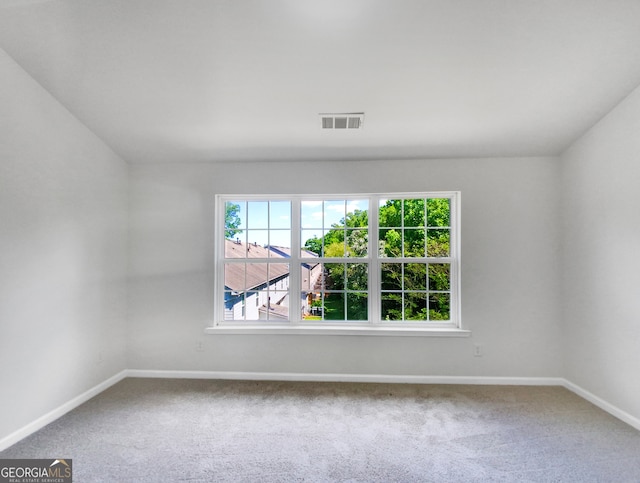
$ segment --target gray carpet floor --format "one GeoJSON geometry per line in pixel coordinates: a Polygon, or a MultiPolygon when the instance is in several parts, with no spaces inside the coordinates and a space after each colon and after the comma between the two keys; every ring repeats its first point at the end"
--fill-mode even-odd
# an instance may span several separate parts
{"type": "Polygon", "coordinates": [[[127,378],[31,436],[0,453],[0,458],[72,458],[75,482],[287,482],[291,481],[352,482],[640,482],[640,432],[561,387],[363,384],[230,381],[127,378]]]}

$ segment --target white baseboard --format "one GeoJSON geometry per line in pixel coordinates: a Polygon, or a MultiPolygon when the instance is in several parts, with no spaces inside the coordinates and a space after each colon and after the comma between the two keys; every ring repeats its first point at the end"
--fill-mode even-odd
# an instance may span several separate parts
{"type": "Polygon", "coordinates": [[[39,430],[90,399],[123,379],[127,376],[127,371],[124,370],[104,381],[42,416],[30,423],[0,440],[0,451],[2,451],[26,437],[39,430]]]}
{"type": "Polygon", "coordinates": [[[545,377],[486,377],[464,376],[433,376],[411,375],[359,374],[321,373],[291,373],[212,371],[185,371],[163,370],[128,370],[128,377],[147,378],[218,379],[247,380],[288,381],[315,382],[355,382],[388,383],[439,384],[486,385],[509,385],[564,386],[565,382],[563,378],[545,377]]]}
{"type": "Polygon", "coordinates": [[[619,419],[640,431],[640,419],[622,410],[579,386],[567,380],[564,380],[563,386],[569,390],[619,419]]]}

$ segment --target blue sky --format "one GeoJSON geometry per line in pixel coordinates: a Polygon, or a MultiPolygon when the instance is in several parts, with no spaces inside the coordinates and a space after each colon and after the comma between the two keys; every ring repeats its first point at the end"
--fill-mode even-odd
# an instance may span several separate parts
{"type": "MultiPolygon", "coordinates": [[[[269,244],[279,246],[289,247],[291,234],[291,205],[289,201],[229,201],[240,206],[239,214],[241,221],[239,228],[243,230],[242,234],[237,235],[241,240],[262,245],[269,244]]],[[[302,201],[301,210],[302,245],[315,235],[320,238],[334,223],[338,223],[349,213],[357,209],[362,210],[368,210],[368,200],[343,200],[316,200],[302,201]]]]}

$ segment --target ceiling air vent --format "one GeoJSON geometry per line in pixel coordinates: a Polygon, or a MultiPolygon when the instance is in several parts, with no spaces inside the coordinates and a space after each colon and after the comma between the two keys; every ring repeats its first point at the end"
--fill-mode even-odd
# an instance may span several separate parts
{"type": "Polygon", "coordinates": [[[363,111],[358,113],[321,113],[320,116],[322,129],[361,129],[363,124],[364,116],[363,111]]]}

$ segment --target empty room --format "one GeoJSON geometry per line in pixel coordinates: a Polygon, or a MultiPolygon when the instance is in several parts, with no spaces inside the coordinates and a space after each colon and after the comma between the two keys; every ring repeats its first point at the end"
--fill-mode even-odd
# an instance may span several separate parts
{"type": "Polygon", "coordinates": [[[222,481],[639,482],[640,470],[640,0],[3,0],[0,4],[0,481],[152,482],[167,481],[222,481]]]}

